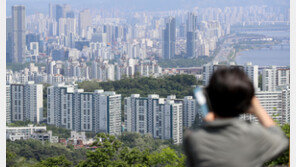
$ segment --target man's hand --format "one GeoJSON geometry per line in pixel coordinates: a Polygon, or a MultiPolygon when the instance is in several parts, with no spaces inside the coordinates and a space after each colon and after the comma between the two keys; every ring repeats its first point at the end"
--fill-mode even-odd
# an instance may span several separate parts
{"type": "Polygon", "coordinates": [[[209,112],[204,118],[204,121],[209,122],[216,120],[215,119],[215,114],[213,112],[209,112]]]}

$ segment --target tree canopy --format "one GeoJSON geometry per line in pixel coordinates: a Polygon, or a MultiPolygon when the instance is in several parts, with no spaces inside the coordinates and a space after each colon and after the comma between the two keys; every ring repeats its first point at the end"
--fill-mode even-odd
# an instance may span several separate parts
{"type": "Polygon", "coordinates": [[[192,75],[185,75],[181,75],[167,76],[158,78],[148,77],[131,78],[127,78],[117,81],[102,82],[92,81],[85,81],[78,83],[78,87],[83,89],[87,92],[92,92],[97,89],[102,89],[106,91],[116,91],[116,93],[120,94],[124,97],[130,96],[132,94],[141,94],[141,96],[146,96],[149,94],[158,94],[162,97],[165,97],[169,95],[173,94],[180,98],[187,96],[193,95],[192,91],[193,91],[192,85],[197,85],[197,79],[192,75]]]}

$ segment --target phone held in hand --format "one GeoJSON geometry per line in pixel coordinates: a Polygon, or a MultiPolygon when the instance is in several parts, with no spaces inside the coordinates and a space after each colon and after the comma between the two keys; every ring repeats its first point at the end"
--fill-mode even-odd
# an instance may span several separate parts
{"type": "Polygon", "coordinates": [[[194,89],[193,93],[194,91],[194,96],[198,104],[201,108],[202,117],[204,117],[208,114],[209,110],[207,102],[207,99],[204,93],[204,89],[198,86],[194,89]]]}

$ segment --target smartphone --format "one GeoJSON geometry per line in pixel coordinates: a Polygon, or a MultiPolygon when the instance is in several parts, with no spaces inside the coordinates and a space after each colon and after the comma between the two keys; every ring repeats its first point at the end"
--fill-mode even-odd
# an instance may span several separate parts
{"type": "Polygon", "coordinates": [[[209,110],[209,109],[206,96],[203,88],[202,88],[198,86],[193,90],[194,96],[198,104],[201,108],[201,113],[203,118],[208,114],[209,110]]]}

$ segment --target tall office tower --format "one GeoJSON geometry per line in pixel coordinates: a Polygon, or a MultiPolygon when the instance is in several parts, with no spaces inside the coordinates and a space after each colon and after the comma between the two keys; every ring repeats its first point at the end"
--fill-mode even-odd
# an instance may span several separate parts
{"type": "Polygon", "coordinates": [[[187,36],[186,34],[187,39],[186,44],[187,57],[195,57],[197,56],[196,43],[196,38],[197,20],[197,16],[193,13],[188,13],[188,17],[186,27],[187,32],[186,30],[187,36]]]}
{"type": "Polygon", "coordinates": [[[60,17],[61,18],[64,18],[65,16],[65,14],[63,6],[58,4],[58,5],[55,6],[55,17],[57,22],[59,22],[60,17]]]}
{"type": "Polygon", "coordinates": [[[176,34],[176,23],[175,18],[171,17],[169,17],[168,19],[167,17],[165,29],[163,31],[163,40],[162,55],[164,59],[170,59],[174,58],[175,54],[175,50],[176,34]]]}
{"type": "Polygon", "coordinates": [[[185,34],[187,34],[186,37],[187,37],[186,44],[186,57],[189,58],[196,58],[198,54],[197,55],[196,36],[196,32],[189,31],[185,34]]]}
{"type": "Polygon", "coordinates": [[[87,28],[91,26],[92,24],[92,20],[91,16],[90,11],[89,9],[86,9],[82,11],[79,14],[78,25],[79,31],[79,35],[85,37],[86,35],[87,28]]]}
{"type": "Polygon", "coordinates": [[[249,77],[253,83],[255,90],[259,90],[258,79],[259,79],[258,76],[258,66],[256,65],[252,65],[252,63],[250,62],[248,63],[246,63],[244,67],[244,70],[249,77]]]}
{"type": "Polygon", "coordinates": [[[13,44],[12,41],[13,37],[12,36],[13,34],[12,31],[13,33],[12,28],[12,18],[6,18],[6,62],[7,62],[11,63],[12,61],[13,44]]]}
{"type": "Polygon", "coordinates": [[[12,48],[13,46],[12,53],[12,62],[17,63],[21,63],[24,61],[23,57],[25,56],[26,44],[25,33],[26,29],[25,26],[26,26],[25,6],[12,6],[12,48]]]}
{"type": "Polygon", "coordinates": [[[276,85],[277,71],[276,66],[272,66],[271,68],[267,69],[263,69],[262,72],[262,90],[265,91],[276,91],[276,85]]]}
{"type": "Polygon", "coordinates": [[[82,131],[103,132],[108,133],[114,135],[119,135],[121,132],[121,95],[117,94],[114,92],[105,92],[102,90],[97,90],[94,92],[84,92],[83,89],[78,89],[73,85],[69,85],[59,84],[59,85],[48,87],[48,114],[47,119],[48,123],[53,125],[77,131],[82,131]]]}
{"type": "Polygon", "coordinates": [[[57,28],[58,26],[57,30],[57,34],[60,34],[59,30],[60,30],[59,26],[61,17],[62,18],[65,18],[65,13],[64,9],[62,5],[56,5],[55,8],[55,17],[57,24],[57,28]]]}
{"type": "Polygon", "coordinates": [[[49,13],[49,18],[53,18],[54,17],[53,12],[53,6],[50,2],[48,8],[49,6],[49,12],[48,15],[49,13]]]}
{"type": "Polygon", "coordinates": [[[14,84],[10,85],[11,113],[11,120],[12,122],[17,121],[26,121],[28,120],[35,123],[39,123],[43,118],[43,85],[41,84],[34,84],[34,82],[29,82],[26,84],[14,84]]]}
{"type": "Polygon", "coordinates": [[[290,87],[288,86],[286,86],[286,88],[282,90],[282,96],[281,94],[282,100],[282,122],[280,123],[285,124],[290,123],[290,87]]]}
{"type": "Polygon", "coordinates": [[[162,122],[161,120],[162,128],[162,139],[172,139],[172,140],[174,144],[178,144],[182,143],[183,139],[183,127],[182,118],[183,108],[182,103],[176,103],[174,102],[176,101],[167,99],[165,103],[162,108],[162,122]]]}
{"type": "Polygon", "coordinates": [[[199,116],[198,111],[198,105],[195,99],[194,100],[192,96],[185,96],[183,100],[183,126],[188,128],[192,127],[193,124],[197,116],[199,116]]]}
{"type": "Polygon", "coordinates": [[[191,12],[189,12],[188,15],[186,25],[186,29],[188,33],[189,31],[192,32],[196,30],[197,30],[197,17],[195,13],[191,12]]]}
{"type": "Polygon", "coordinates": [[[10,85],[6,85],[6,123],[9,124],[11,123],[11,100],[10,96],[11,98],[10,89],[10,85]]]}

